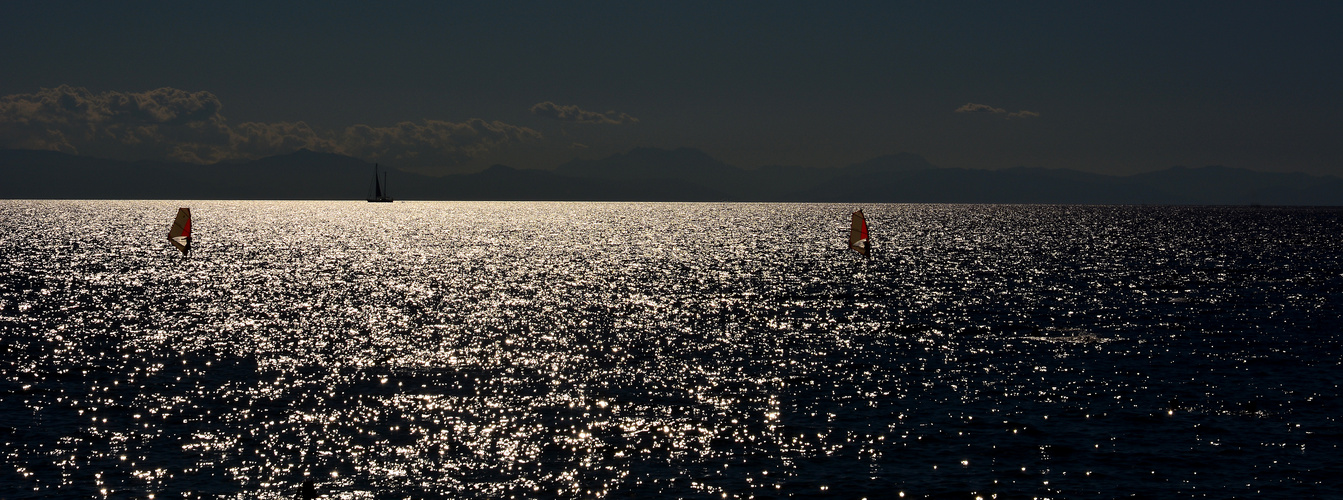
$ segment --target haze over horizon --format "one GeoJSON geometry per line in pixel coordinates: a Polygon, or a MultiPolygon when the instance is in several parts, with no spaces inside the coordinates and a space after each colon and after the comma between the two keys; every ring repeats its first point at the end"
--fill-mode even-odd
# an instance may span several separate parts
{"type": "Polygon", "coordinates": [[[479,171],[494,163],[549,170],[574,159],[598,159],[639,147],[699,149],[729,164],[750,168],[771,165],[838,167],[897,152],[914,152],[941,166],[983,170],[1025,166],[1125,175],[1176,166],[1220,165],[1258,170],[1343,176],[1343,158],[1335,144],[1343,132],[1343,67],[1343,38],[1334,27],[1343,17],[1338,4],[1145,3],[1104,6],[1045,3],[967,7],[917,4],[825,5],[797,2],[654,4],[505,2],[482,5],[245,2],[203,6],[156,2],[132,4],[14,2],[1,17],[0,148],[49,150],[121,160],[168,160],[200,163],[261,158],[305,149],[342,154],[415,172],[442,174],[479,171]]]}

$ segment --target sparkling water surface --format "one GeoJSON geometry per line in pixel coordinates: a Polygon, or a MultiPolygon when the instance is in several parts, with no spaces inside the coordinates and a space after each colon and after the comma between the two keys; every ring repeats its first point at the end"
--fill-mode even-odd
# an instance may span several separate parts
{"type": "Polygon", "coordinates": [[[306,478],[327,498],[433,498],[660,497],[671,498],[904,498],[1325,497],[1343,495],[1343,390],[1343,210],[1322,208],[752,204],[165,201],[9,201],[0,202],[0,332],[6,354],[0,365],[0,498],[292,498],[306,478]],[[846,249],[849,211],[864,208],[876,241],[870,261],[846,249]],[[195,254],[184,260],[165,239],[178,206],[192,207],[195,254]]]}

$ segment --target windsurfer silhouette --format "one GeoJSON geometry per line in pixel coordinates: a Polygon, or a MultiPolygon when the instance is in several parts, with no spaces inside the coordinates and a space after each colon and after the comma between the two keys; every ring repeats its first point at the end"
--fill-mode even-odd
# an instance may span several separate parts
{"type": "Polygon", "coordinates": [[[175,219],[168,233],[168,239],[171,244],[182,252],[184,257],[189,256],[191,248],[191,216],[189,207],[179,208],[175,219]]]}

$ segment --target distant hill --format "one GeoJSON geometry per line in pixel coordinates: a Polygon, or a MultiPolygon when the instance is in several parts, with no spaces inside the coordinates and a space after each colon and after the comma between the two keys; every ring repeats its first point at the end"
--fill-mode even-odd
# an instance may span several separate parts
{"type": "MultiPolygon", "coordinates": [[[[432,177],[394,170],[389,178],[391,196],[401,200],[728,201],[1138,204],[1343,205],[1343,178],[1292,173],[1271,173],[1215,166],[1197,168],[1177,167],[1130,176],[1111,176],[1064,169],[1018,168],[987,170],[936,167],[916,154],[904,153],[883,156],[840,168],[773,166],[748,169],[725,164],[696,149],[639,148],[598,160],[573,160],[552,171],[521,169],[498,165],[477,173],[432,177]]],[[[0,150],[0,199],[363,199],[369,194],[373,165],[355,158],[306,150],[250,161],[202,165],[168,162],[129,162],[83,157],[48,151],[0,150]]]]}
{"type": "Polygon", "coordinates": [[[77,156],[48,151],[0,150],[0,193],[0,198],[30,199],[363,199],[372,177],[372,164],[346,156],[301,150],[294,153],[244,162],[232,162],[207,165],[172,162],[128,162],[77,156]]]}

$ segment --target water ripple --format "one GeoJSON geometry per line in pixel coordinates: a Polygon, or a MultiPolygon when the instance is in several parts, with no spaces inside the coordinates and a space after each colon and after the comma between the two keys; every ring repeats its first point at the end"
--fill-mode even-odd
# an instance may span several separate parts
{"type": "Polygon", "coordinates": [[[864,206],[876,237],[876,257],[865,261],[843,247],[849,206],[793,204],[193,202],[196,255],[183,260],[162,240],[179,201],[0,201],[0,331],[7,353],[0,365],[0,422],[6,498],[195,496],[289,498],[307,478],[329,497],[877,497],[1284,496],[1326,496],[1340,471],[1340,305],[1343,301],[1343,211],[1332,209],[934,205],[864,206]]]}

